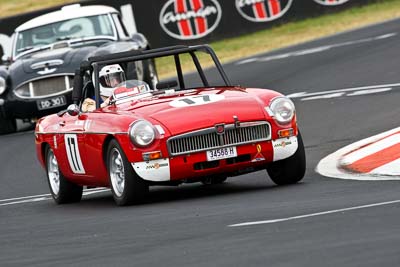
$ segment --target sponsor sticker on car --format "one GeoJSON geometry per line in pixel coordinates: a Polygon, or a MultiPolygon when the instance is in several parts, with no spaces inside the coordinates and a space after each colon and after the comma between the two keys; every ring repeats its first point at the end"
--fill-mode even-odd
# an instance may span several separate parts
{"type": "Polygon", "coordinates": [[[170,106],[178,108],[183,107],[195,106],[208,104],[213,103],[224,100],[226,96],[222,95],[212,94],[207,94],[207,95],[187,96],[178,98],[170,102],[170,106]]]}

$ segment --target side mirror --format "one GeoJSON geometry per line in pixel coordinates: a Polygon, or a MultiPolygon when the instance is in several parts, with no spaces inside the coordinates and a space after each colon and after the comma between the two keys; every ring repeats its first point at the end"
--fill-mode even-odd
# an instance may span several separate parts
{"type": "Polygon", "coordinates": [[[136,42],[140,46],[138,47],[144,48],[148,46],[148,41],[144,35],[140,33],[134,33],[131,35],[131,39],[136,42]]]}
{"type": "Polygon", "coordinates": [[[1,58],[1,63],[6,65],[10,65],[11,63],[11,57],[6,55],[3,55],[1,58]]]}
{"type": "Polygon", "coordinates": [[[78,105],[74,104],[70,104],[72,105],[69,105],[67,109],[67,113],[71,116],[75,116],[79,115],[80,111],[78,105]]]}

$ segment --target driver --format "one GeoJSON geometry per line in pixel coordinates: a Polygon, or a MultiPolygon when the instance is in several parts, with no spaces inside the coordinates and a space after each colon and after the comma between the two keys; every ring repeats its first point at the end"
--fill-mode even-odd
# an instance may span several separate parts
{"type": "MultiPolygon", "coordinates": [[[[122,82],[126,81],[125,74],[122,68],[119,64],[114,64],[112,65],[108,65],[102,68],[99,73],[99,84],[100,92],[101,100],[100,98],[101,107],[106,107],[109,103],[110,98],[112,95],[115,88],[122,82]]],[[[96,107],[95,100],[91,98],[86,98],[82,104],[82,112],[89,112],[94,111],[96,107]]]]}
{"type": "Polygon", "coordinates": [[[114,88],[119,84],[125,81],[126,81],[125,74],[122,68],[119,64],[115,64],[113,65],[109,65],[102,68],[99,73],[100,91],[101,92],[102,90],[108,94],[111,95],[113,91],[114,88]]]}

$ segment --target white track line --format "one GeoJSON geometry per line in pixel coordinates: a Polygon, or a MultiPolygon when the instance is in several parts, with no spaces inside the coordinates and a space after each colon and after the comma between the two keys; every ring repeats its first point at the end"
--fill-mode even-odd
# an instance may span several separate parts
{"type": "Polygon", "coordinates": [[[41,197],[47,197],[52,195],[49,194],[42,194],[42,195],[26,196],[24,197],[12,198],[0,200],[0,204],[2,202],[17,201],[27,199],[29,199],[41,197]]]}
{"type": "Polygon", "coordinates": [[[17,201],[11,202],[0,204],[0,206],[6,206],[18,204],[29,203],[37,202],[42,201],[49,200],[53,198],[51,197],[40,197],[36,198],[28,199],[17,201]]]}
{"type": "Polygon", "coordinates": [[[362,90],[377,89],[382,88],[387,89],[393,87],[399,87],[400,83],[396,83],[392,84],[388,84],[376,85],[368,86],[356,87],[340,89],[324,91],[310,93],[304,92],[300,92],[287,95],[287,97],[294,98],[301,98],[306,97],[323,95],[328,94],[340,93],[356,91],[362,90]]]}
{"type": "Polygon", "coordinates": [[[352,93],[345,95],[348,96],[356,96],[372,94],[387,92],[392,90],[392,88],[388,87],[390,88],[381,88],[365,90],[356,91],[352,93]]]}
{"type": "Polygon", "coordinates": [[[239,65],[256,62],[265,62],[287,58],[312,54],[323,52],[331,49],[364,43],[366,43],[381,40],[393,37],[398,33],[394,32],[374,37],[339,43],[327,45],[320,46],[307,49],[299,50],[286,53],[268,56],[257,56],[242,60],[236,62],[235,65],[239,65]]]}
{"type": "MultiPolygon", "coordinates": [[[[0,206],[4,206],[13,205],[17,204],[30,203],[48,200],[52,199],[52,198],[51,194],[43,194],[39,195],[27,196],[24,197],[12,198],[0,200],[0,206]]],[[[86,196],[90,195],[109,191],[111,189],[105,188],[93,188],[95,189],[90,189],[84,190],[83,195],[86,196]]]]}
{"type": "Polygon", "coordinates": [[[277,219],[258,221],[247,222],[229,225],[227,226],[230,227],[237,227],[248,226],[265,224],[269,224],[288,221],[306,218],[320,216],[330,214],[338,213],[342,212],[362,209],[381,206],[395,204],[400,203],[400,200],[393,200],[395,201],[390,201],[371,204],[358,206],[353,206],[353,207],[331,210],[308,214],[277,219]]]}

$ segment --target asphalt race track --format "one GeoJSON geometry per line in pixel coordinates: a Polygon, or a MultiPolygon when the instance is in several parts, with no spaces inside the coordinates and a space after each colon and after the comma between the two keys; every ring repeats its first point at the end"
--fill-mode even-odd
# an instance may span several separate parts
{"type": "Polygon", "coordinates": [[[45,175],[35,156],[33,131],[27,131],[0,137],[0,241],[0,266],[7,266],[270,266],[399,266],[400,259],[400,181],[358,181],[324,177],[315,171],[318,162],[327,155],[351,143],[399,127],[400,71],[400,19],[336,36],[227,64],[226,71],[236,84],[273,89],[292,96],[297,108],[299,122],[306,148],[307,160],[307,173],[303,181],[295,186],[276,187],[263,172],[232,178],[226,184],[210,187],[194,184],[175,187],[153,187],[147,204],[122,208],[115,206],[110,191],[96,193],[90,191],[79,204],[57,206],[49,197],[45,175]]]}

